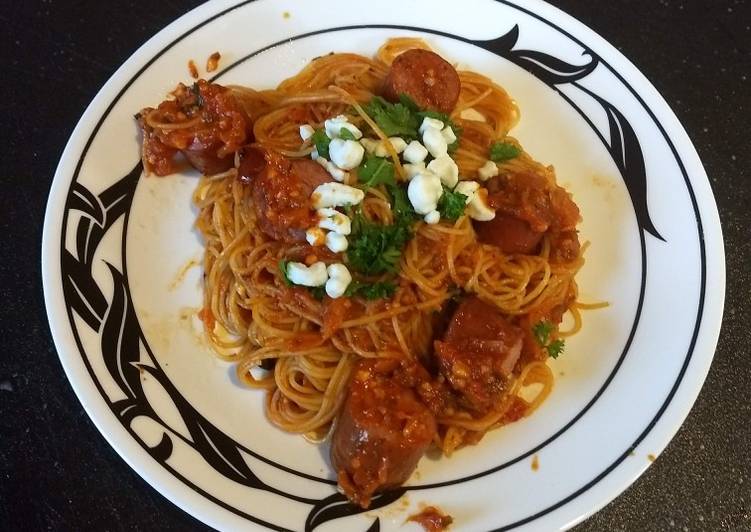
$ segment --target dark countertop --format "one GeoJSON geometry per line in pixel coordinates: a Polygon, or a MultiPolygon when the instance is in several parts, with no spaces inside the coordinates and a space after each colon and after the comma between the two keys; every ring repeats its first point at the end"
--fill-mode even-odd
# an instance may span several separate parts
{"type": "MultiPolygon", "coordinates": [[[[0,357],[0,527],[6,530],[201,530],[207,528],[164,499],[124,463],[88,419],[65,377],[50,336],[43,301],[40,270],[40,246],[45,204],[55,167],[67,139],[87,104],[118,66],[143,42],[198,1],[60,2],[49,0],[40,2],[6,2],[0,13],[3,28],[1,101],[6,105],[1,166],[0,225],[6,238],[0,267],[2,353],[0,357]]],[[[719,208],[726,246],[728,285],[723,327],[715,359],[702,392],[684,426],[652,467],[626,492],[575,530],[751,530],[751,327],[747,324],[751,318],[751,139],[751,3],[747,0],[630,0],[596,3],[573,0],[552,0],[553,4],[572,14],[613,43],[643,71],[671,105],[691,136],[707,169],[719,208]]]]}

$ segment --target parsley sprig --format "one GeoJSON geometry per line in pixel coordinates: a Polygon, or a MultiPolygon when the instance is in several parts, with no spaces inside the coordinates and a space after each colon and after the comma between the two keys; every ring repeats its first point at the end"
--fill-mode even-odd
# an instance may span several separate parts
{"type": "Polygon", "coordinates": [[[398,103],[391,103],[376,95],[363,109],[376,123],[386,136],[398,136],[406,140],[419,139],[419,128],[424,118],[428,117],[438,119],[451,128],[458,139],[447,148],[449,152],[455,151],[458,147],[462,132],[462,128],[453,122],[447,114],[431,110],[421,110],[413,100],[405,94],[400,94],[398,103]]]}
{"type": "Polygon", "coordinates": [[[558,339],[551,341],[551,333],[553,332],[554,326],[549,320],[543,320],[536,323],[532,328],[532,332],[536,341],[541,347],[547,351],[549,356],[555,359],[564,352],[565,346],[564,340],[558,339]]]}
{"type": "Polygon", "coordinates": [[[318,155],[327,159],[329,158],[329,146],[331,139],[327,135],[323,128],[318,128],[313,134],[311,138],[311,142],[315,145],[318,155]]]}
{"type": "Polygon", "coordinates": [[[516,158],[521,153],[521,149],[517,146],[508,142],[495,142],[490,146],[489,155],[490,160],[497,162],[502,162],[516,158]]]}
{"type": "Polygon", "coordinates": [[[391,185],[395,186],[395,169],[393,163],[387,159],[372,155],[368,155],[365,160],[358,168],[357,172],[359,181],[367,188],[374,187],[383,184],[391,185]]]}
{"type": "Polygon", "coordinates": [[[452,190],[444,186],[444,191],[438,203],[438,210],[442,219],[446,219],[452,221],[456,220],[463,215],[466,205],[467,196],[461,193],[452,191],[452,190]]]}

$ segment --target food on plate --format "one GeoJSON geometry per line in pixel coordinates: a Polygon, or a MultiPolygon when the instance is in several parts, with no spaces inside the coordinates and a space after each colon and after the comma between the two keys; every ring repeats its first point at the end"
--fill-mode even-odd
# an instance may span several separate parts
{"type": "Polygon", "coordinates": [[[502,87],[480,73],[458,70],[416,38],[389,39],[372,58],[350,53],[334,53],[319,57],[275,89],[225,86],[200,80],[191,86],[179,85],[169,99],[136,115],[143,133],[142,156],[146,172],[163,176],[189,165],[203,174],[195,192],[196,224],[205,241],[203,322],[210,342],[220,358],[235,362],[239,379],[249,387],[266,391],[268,419],[277,426],[316,441],[330,440],[332,463],[341,489],[355,503],[367,508],[374,493],[406,482],[426,450],[437,447],[447,455],[464,446],[478,443],[488,431],[530,415],[550,393],[554,378],[546,362],[564,352],[564,338],[580,327],[575,276],[583,262],[577,227],[581,214],[570,193],[557,184],[553,168],[534,161],[508,133],[520,118],[518,108],[502,87]],[[573,328],[559,330],[566,312],[573,316],[573,328]]]}

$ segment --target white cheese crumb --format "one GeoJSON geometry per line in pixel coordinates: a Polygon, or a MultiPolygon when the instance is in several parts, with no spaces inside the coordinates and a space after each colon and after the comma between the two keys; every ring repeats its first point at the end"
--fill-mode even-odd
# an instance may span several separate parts
{"type": "Polygon", "coordinates": [[[408,181],[412,179],[417,175],[422,172],[426,171],[426,166],[424,162],[417,162],[419,163],[408,164],[404,164],[403,168],[405,171],[405,176],[408,181]]]}
{"type": "Polygon", "coordinates": [[[341,182],[345,181],[348,177],[348,173],[344,170],[341,169],[334,164],[323,157],[319,156],[318,155],[315,149],[311,155],[315,161],[321,165],[336,181],[341,182]],[[312,155],[315,154],[315,157],[312,155]]]}
{"type": "Polygon", "coordinates": [[[433,210],[424,216],[424,220],[426,223],[431,225],[439,223],[440,219],[440,214],[437,210],[433,210]]]}
{"type": "Polygon", "coordinates": [[[344,170],[350,170],[360,165],[364,155],[364,148],[359,142],[351,140],[343,140],[338,138],[331,140],[329,147],[329,152],[332,162],[338,167],[344,170]]]}
{"type": "Polygon", "coordinates": [[[496,163],[489,159],[483,166],[479,168],[477,172],[480,180],[485,181],[499,174],[499,171],[496,163]]]}
{"type": "Polygon", "coordinates": [[[302,263],[296,262],[288,262],[286,274],[288,279],[294,284],[311,287],[321,286],[325,284],[328,277],[325,263],[319,261],[309,267],[302,263]]]}
{"type": "Polygon", "coordinates": [[[314,209],[318,209],[326,207],[335,207],[356,205],[363,201],[365,195],[363,191],[351,186],[338,183],[331,182],[321,184],[316,188],[311,197],[314,209]]]}
{"type": "Polygon", "coordinates": [[[328,230],[341,235],[349,235],[351,232],[351,221],[348,216],[332,208],[322,208],[317,210],[317,215],[319,216],[318,227],[324,229],[328,230]]]}
{"type": "Polygon", "coordinates": [[[348,240],[344,235],[333,232],[326,233],[325,241],[326,247],[331,251],[335,253],[345,251],[348,247],[348,240]]]}
{"type": "Polygon", "coordinates": [[[488,221],[495,218],[495,211],[488,205],[487,196],[487,190],[480,187],[479,183],[472,181],[462,181],[456,187],[454,191],[463,194],[468,197],[466,201],[467,206],[465,212],[472,219],[480,221],[488,221]]]}
{"type": "MultiPolygon", "coordinates": [[[[395,151],[398,154],[403,152],[407,146],[406,141],[399,137],[389,137],[388,140],[395,151]]],[[[377,157],[388,157],[389,155],[385,141],[379,141],[376,146],[374,152],[377,157]]]]}
{"type": "Polygon", "coordinates": [[[421,135],[424,134],[427,129],[435,129],[439,131],[444,128],[444,124],[442,121],[429,117],[425,117],[419,128],[419,132],[421,135]]]}
{"type": "Polygon", "coordinates": [[[453,130],[450,126],[446,126],[441,132],[444,138],[449,145],[453,143],[457,140],[457,138],[453,130]]]}
{"type": "Polygon", "coordinates": [[[366,151],[370,154],[374,153],[380,141],[378,140],[363,137],[359,141],[366,151]]]}
{"type": "Polygon", "coordinates": [[[407,145],[402,154],[404,160],[410,163],[419,163],[424,161],[428,154],[428,150],[417,140],[413,140],[407,145]]]}
{"type": "Polygon", "coordinates": [[[350,123],[345,115],[339,115],[335,117],[325,120],[324,125],[325,131],[328,137],[332,139],[339,138],[341,133],[342,128],[349,130],[356,139],[360,139],[362,135],[361,131],[354,125],[350,123]]]}
{"type": "Polygon", "coordinates": [[[326,233],[322,229],[317,227],[313,227],[306,230],[306,241],[312,246],[322,246],[325,242],[326,233]]]}
{"type": "Polygon", "coordinates": [[[345,293],[352,280],[351,274],[345,265],[337,263],[328,266],[327,271],[329,277],[325,287],[327,295],[332,298],[339,298],[345,293]]]}
{"type": "Polygon", "coordinates": [[[301,137],[303,141],[305,141],[312,137],[315,131],[313,127],[307,124],[305,124],[300,126],[299,131],[300,137],[301,137]]]}
{"type": "Polygon", "coordinates": [[[410,201],[418,214],[425,215],[437,209],[437,204],[443,192],[440,178],[431,172],[427,170],[415,176],[410,182],[408,189],[408,196],[410,201]]]}
{"type": "Polygon", "coordinates": [[[458,167],[454,160],[449,155],[444,155],[433,160],[427,165],[427,169],[437,175],[443,184],[452,189],[458,182],[458,167]]]}
{"type": "Polygon", "coordinates": [[[427,128],[422,137],[424,145],[432,156],[436,158],[447,155],[448,145],[440,129],[431,128],[427,128]]]}

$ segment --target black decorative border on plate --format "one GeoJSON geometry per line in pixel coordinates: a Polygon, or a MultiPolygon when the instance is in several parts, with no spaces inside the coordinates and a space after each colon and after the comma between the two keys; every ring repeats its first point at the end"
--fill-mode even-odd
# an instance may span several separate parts
{"type": "MultiPolygon", "coordinates": [[[[65,304],[72,330],[83,361],[102,397],[125,428],[154,459],[183,482],[218,505],[254,522],[278,530],[282,528],[238,510],[201,489],[169,465],[166,461],[173,449],[173,437],[192,447],[220,474],[242,485],[264,490],[298,502],[312,505],[305,526],[308,531],[327,521],[363,512],[337,493],[321,500],[306,498],[284,492],[263,482],[254,474],[240,454],[241,450],[266,463],[307,479],[329,484],[334,482],[295,471],[255,453],[235,442],[205,419],[175,388],[159,365],[140,329],[128,287],[125,246],[130,206],[142,170],[140,163],[125,177],[97,196],[77,182],[81,167],[92,141],[115,104],[135,80],[161,55],[196,29],[252,1],[247,0],[211,17],[184,33],[145,64],[115,97],[97,123],[80,156],[66,201],[61,242],[61,263],[65,304]],[[114,286],[113,298],[109,305],[92,276],[93,257],[99,243],[114,222],[125,216],[122,243],[123,272],[108,263],[114,286]],[[107,370],[128,398],[112,403],[108,400],[88,361],[73,318],[74,310],[90,328],[100,333],[101,348],[107,370]],[[191,437],[186,438],[163,422],[147,401],[140,380],[140,371],[148,372],[167,391],[185,422],[191,437]],[[129,425],[136,416],[146,416],[163,426],[165,431],[160,442],[153,447],[146,446],[129,425]],[[76,229],[76,256],[64,249],[68,215],[73,210],[82,214],[76,229]],[[140,363],[140,346],[144,346],[152,364],[140,363]]],[[[682,380],[691,358],[702,318],[706,284],[706,260],[702,224],[694,192],[684,166],[675,147],[654,114],[631,86],[607,63],[567,32],[536,14],[504,0],[496,0],[538,19],[567,37],[584,49],[589,61],[583,65],[573,65],[539,51],[515,49],[519,30],[517,26],[501,37],[488,41],[476,41],[426,28],[390,25],[367,25],[332,28],[300,35],[258,50],[224,69],[217,78],[244,61],[282,43],[327,32],[379,28],[420,31],[458,40],[481,47],[520,66],[558,92],[584,119],[598,136],[620,170],[632,200],[639,228],[642,254],[642,282],[634,325],[619,360],[600,390],[584,409],[551,438],[519,457],[489,470],[463,478],[435,484],[405,487],[376,496],[371,509],[383,507],[398,499],[405,491],[432,488],[464,482],[496,472],[533,454],[565,432],[597,401],[619,369],[627,353],[637,327],[644,297],[646,274],[645,232],[662,239],[650,219],[647,207],[646,174],[642,151],[633,129],[617,108],[579,83],[600,64],[609,69],[630,91],[648,113],[666,140],[683,174],[696,217],[701,256],[701,288],[696,322],[689,349],[677,379],[663,405],[638,438],[604,471],[571,495],[533,515],[498,530],[507,530],[534,520],[560,507],[586,491],[617,467],[653,428],[670,403],[682,380]],[[586,93],[600,104],[608,117],[611,142],[606,140],[583,111],[557,87],[568,83],[586,93]]],[[[378,517],[368,530],[380,530],[378,517]]]]}

